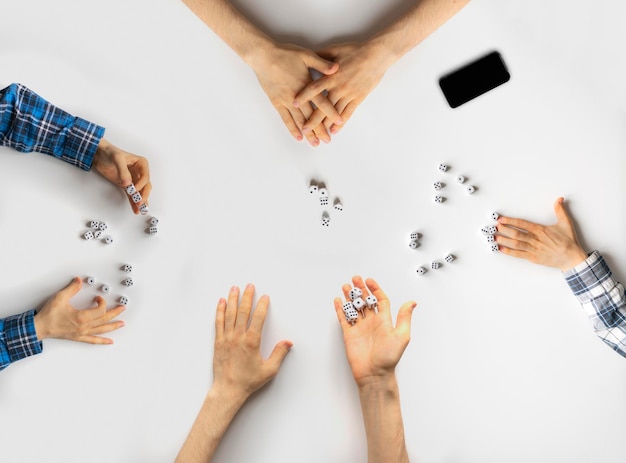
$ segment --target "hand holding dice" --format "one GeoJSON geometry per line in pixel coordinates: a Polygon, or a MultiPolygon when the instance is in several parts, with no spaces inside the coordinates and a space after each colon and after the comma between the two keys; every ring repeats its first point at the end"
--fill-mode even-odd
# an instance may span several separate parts
{"type": "Polygon", "coordinates": [[[399,310],[395,328],[392,322],[390,311],[390,301],[374,279],[368,279],[364,282],[360,276],[356,276],[351,279],[353,286],[345,283],[342,287],[345,302],[340,298],[335,298],[334,303],[336,314],[341,325],[346,353],[354,377],[359,387],[369,381],[380,379],[393,374],[396,365],[400,359],[409,341],[411,316],[416,302],[406,302],[399,310]],[[374,310],[377,316],[358,319],[358,313],[351,298],[364,300],[367,308],[374,310]]]}
{"type": "Polygon", "coordinates": [[[122,150],[108,142],[106,139],[102,139],[99,144],[93,159],[93,166],[95,170],[108,180],[115,185],[126,189],[129,197],[129,202],[135,214],[141,213],[146,215],[147,211],[147,201],[152,188],[150,180],[149,164],[146,158],[122,150]],[[131,186],[134,191],[129,194],[127,189],[131,186]],[[133,197],[136,193],[138,196],[133,197]]]}

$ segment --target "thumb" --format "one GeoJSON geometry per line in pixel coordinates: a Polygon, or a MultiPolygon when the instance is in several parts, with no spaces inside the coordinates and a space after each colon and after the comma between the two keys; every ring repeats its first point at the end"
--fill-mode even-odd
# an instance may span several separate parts
{"type": "Polygon", "coordinates": [[[124,188],[132,183],[132,176],[126,162],[125,156],[123,154],[119,154],[114,157],[114,162],[116,166],[118,173],[118,181],[120,186],[124,188]]]}
{"type": "Polygon", "coordinates": [[[331,75],[337,72],[339,68],[339,64],[332,61],[327,60],[314,53],[313,53],[305,58],[305,63],[307,67],[315,69],[321,73],[325,75],[331,75]]]}
{"type": "Polygon", "coordinates": [[[287,355],[290,351],[293,345],[292,341],[284,340],[276,344],[270,356],[267,361],[273,378],[277,374],[283,362],[287,355]]]}
{"type": "Polygon", "coordinates": [[[397,317],[395,331],[399,334],[401,338],[406,339],[407,343],[410,339],[410,335],[412,314],[416,306],[416,302],[411,301],[403,304],[399,310],[397,317]]]}
{"type": "Polygon", "coordinates": [[[559,197],[554,204],[554,210],[558,223],[564,223],[571,227],[571,220],[564,206],[564,197],[559,197]]]}

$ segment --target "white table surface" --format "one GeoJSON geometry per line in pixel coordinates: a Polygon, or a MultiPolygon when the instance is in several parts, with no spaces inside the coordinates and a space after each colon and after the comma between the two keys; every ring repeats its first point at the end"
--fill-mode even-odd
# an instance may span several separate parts
{"type": "MultiPolygon", "coordinates": [[[[587,250],[599,249],[622,282],[626,258],[624,209],[626,68],[623,57],[625,3],[619,2],[476,0],[393,66],[332,143],[314,149],[291,138],[248,66],[178,0],[83,2],[75,0],[2,0],[0,86],[19,81],[68,111],[102,124],[111,143],[149,158],[153,180],[152,211],[161,220],[158,237],[144,235],[145,218],[132,215],[123,194],[100,177],[39,154],[24,155],[0,148],[0,317],[37,307],[75,275],[92,275],[114,286],[109,301],[122,292],[120,264],[135,266],[125,328],[112,334],[116,344],[103,347],[53,340],[45,341],[43,354],[14,364],[0,374],[0,462],[171,462],[182,444],[210,384],[215,303],[233,284],[253,283],[272,300],[262,343],[265,356],[279,339],[292,339],[295,344],[276,379],[251,399],[231,425],[214,460],[218,462],[365,462],[366,444],[355,390],[331,301],[354,273],[376,278],[392,300],[394,316],[403,301],[417,299],[410,343],[397,369],[407,442],[412,461],[430,463],[555,463],[624,462],[626,362],[597,338],[558,271],[490,252],[479,231],[493,210],[543,223],[553,223],[552,201],[565,195],[587,250]],[[455,110],[449,109],[437,85],[438,76],[491,49],[499,49],[513,74],[509,83],[455,110]],[[330,212],[331,227],[320,226],[322,208],[307,193],[310,178],[326,181],[331,196],[343,199],[344,213],[330,212]],[[109,247],[79,238],[91,218],[107,220],[116,242],[109,247]],[[414,269],[452,251],[458,260],[420,278],[414,269]],[[456,174],[465,174],[479,189],[470,197],[452,180],[456,174]],[[446,181],[446,204],[434,204],[432,182],[446,181]],[[425,236],[418,251],[408,249],[407,235],[417,229],[425,236]],[[436,172],[439,161],[451,165],[449,175],[436,172]]],[[[277,37],[314,48],[340,39],[365,37],[410,2],[247,0],[239,5],[277,37]]],[[[86,308],[96,291],[86,287],[74,301],[86,308]]]]}

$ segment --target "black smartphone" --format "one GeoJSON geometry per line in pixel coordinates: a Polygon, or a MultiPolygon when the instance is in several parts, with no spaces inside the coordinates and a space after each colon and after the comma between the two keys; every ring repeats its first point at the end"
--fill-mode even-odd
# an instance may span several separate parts
{"type": "Polygon", "coordinates": [[[471,62],[444,75],[439,80],[439,84],[442,91],[451,108],[455,108],[503,84],[510,80],[510,74],[500,52],[493,51],[476,59],[471,62]]]}

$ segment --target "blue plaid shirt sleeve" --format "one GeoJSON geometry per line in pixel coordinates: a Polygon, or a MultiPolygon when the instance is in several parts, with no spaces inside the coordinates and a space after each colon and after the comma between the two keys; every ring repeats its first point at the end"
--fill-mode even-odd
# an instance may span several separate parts
{"type": "Polygon", "coordinates": [[[605,343],[622,356],[626,357],[626,300],[624,286],[615,280],[610,269],[598,251],[593,251],[586,260],[575,267],[563,273],[565,279],[571,290],[587,314],[595,332],[605,343]]]}
{"type": "Polygon", "coordinates": [[[30,310],[21,314],[8,317],[0,320],[0,370],[4,369],[12,363],[19,360],[42,352],[42,342],[38,340],[36,333],[34,321],[35,310],[30,310]]]}
{"type": "Polygon", "coordinates": [[[21,152],[30,152],[35,151],[50,155],[76,166],[84,170],[90,170],[97,147],[104,134],[105,129],[82,118],[73,116],[50,103],[23,85],[14,83],[0,91],[0,145],[11,147],[21,152]]]}

